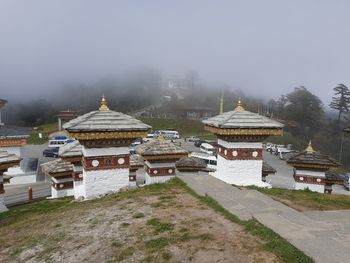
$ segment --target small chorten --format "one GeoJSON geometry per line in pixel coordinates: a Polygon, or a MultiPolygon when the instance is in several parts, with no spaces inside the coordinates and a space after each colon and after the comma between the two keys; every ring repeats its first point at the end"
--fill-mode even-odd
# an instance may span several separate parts
{"type": "Polygon", "coordinates": [[[290,157],[287,161],[288,164],[294,167],[294,172],[293,176],[295,181],[295,186],[293,187],[297,190],[302,190],[307,188],[313,191],[317,192],[324,193],[326,189],[326,173],[330,168],[334,168],[342,165],[336,161],[332,158],[313,149],[311,141],[310,141],[307,147],[304,151],[294,155],[290,157]]]}
{"type": "Polygon", "coordinates": [[[7,151],[0,150],[0,212],[3,212],[8,210],[5,204],[4,197],[5,189],[4,191],[3,180],[3,173],[7,171],[8,169],[9,168],[15,166],[19,166],[21,159],[17,155],[8,153],[7,151]]]}
{"type": "Polygon", "coordinates": [[[218,146],[217,169],[212,175],[227,183],[237,185],[254,185],[262,187],[271,186],[262,181],[263,153],[262,143],[267,137],[273,135],[277,136],[282,135],[283,124],[261,115],[245,110],[239,98],[236,108],[232,111],[226,112],[203,121],[206,130],[211,132],[218,137],[218,146]]]}
{"type": "Polygon", "coordinates": [[[142,138],[146,136],[151,127],[136,119],[128,115],[108,109],[107,100],[103,94],[101,101],[101,105],[98,110],[87,113],[76,118],[64,124],[63,128],[67,130],[70,137],[78,140],[82,148],[82,172],[74,181],[74,194],[75,198],[90,198],[100,196],[112,191],[117,191],[122,188],[128,187],[136,183],[130,181],[129,173],[130,163],[130,153],[129,146],[135,139],[142,138]]]}
{"type": "Polygon", "coordinates": [[[157,183],[161,183],[175,177],[176,171],[175,166],[175,162],[184,157],[189,156],[187,151],[168,140],[165,140],[163,136],[159,136],[158,139],[147,142],[136,147],[136,153],[142,156],[145,161],[145,183],[148,184],[157,183]]]}

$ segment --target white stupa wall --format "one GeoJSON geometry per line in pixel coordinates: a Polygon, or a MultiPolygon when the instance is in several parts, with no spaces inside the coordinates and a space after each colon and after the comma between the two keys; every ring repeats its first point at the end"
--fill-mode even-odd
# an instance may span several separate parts
{"type": "Polygon", "coordinates": [[[262,157],[258,157],[256,152],[252,150],[251,156],[245,157],[240,157],[238,153],[240,149],[254,149],[262,151],[262,142],[228,142],[218,138],[219,149],[219,153],[217,157],[217,168],[216,172],[210,173],[215,177],[227,183],[236,185],[243,186],[253,185],[261,187],[269,187],[270,185],[266,183],[262,182],[262,168],[263,162],[262,157]],[[233,151],[232,152],[233,159],[225,158],[219,154],[226,156],[229,150],[233,151]]]}
{"type": "Polygon", "coordinates": [[[262,167],[263,161],[261,160],[227,160],[218,154],[217,165],[217,171],[211,174],[221,180],[227,183],[237,185],[243,186],[252,185],[262,186],[263,183],[261,175],[262,171],[262,167]]]}
{"type": "Polygon", "coordinates": [[[165,163],[161,162],[153,162],[145,161],[145,170],[146,168],[145,175],[145,184],[163,183],[175,177],[176,172],[175,163],[176,162],[169,162],[165,163]],[[166,173],[165,175],[159,175],[159,173],[154,173],[155,169],[157,171],[163,171],[165,170],[166,172],[171,171],[171,174],[166,173]],[[152,177],[149,173],[149,169],[151,169],[151,171],[152,177]]]}
{"type": "Polygon", "coordinates": [[[91,198],[111,192],[115,192],[121,189],[129,186],[129,168],[123,169],[114,169],[91,171],[83,171],[83,178],[84,198],[91,198]]]}
{"type": "Polygon", "coordinates": [[[61,189],[59,187],[60,184],[63,184],[67,182],[72,182],[73,180],[73,178],[61,178],[63,179],[51,177],[52,183],[59,185],[57,190],[51,183],[51,198],[59,198],[69,196],[73,196],[74,194],[74,189],[73,187],[69,188],[65,188],[61,189]]]}
{"type": "Polygon", "coordinates": [[[86,195],[85,187],[84,186],[83,181],[75,181],[73,182],[74,198],[77,199],[83,197],[87,196],[86,195]]]}
{"type": "Polygon", "coordinates": [[[60,190],[57,190],[53,187],[51,187],[51,198],[59,198],[69,196],[73,196],[74,194],[74,190],[73,188],[60,190]]]}
{"type": "Polygon", "coordinates": [[[175,177],[176,176],[169,176],[171,175],[165,176],[149,176],[149,174],[147,173],[145,173],[145,184],[149,184],[160,183],[164,183],[171,179],[175,177]]]}
{"type": "MultiPolygon", "coordinates": [[[[84,167],[82,173],[83,177],[82,181],[74,181],[74,197],[78,198],[82,197],[86,199],[97,197],[105,194],[111,192],[115,192],[123,188],[130,186],[129,179],[129,167],[112,169],[111,168],[105,169],[101,168],[100,169],[98,165],[96,170],[86,170],[84,167]]],[[[129,154],[129,147],[120,147],[98,148],[86,148],[83,146],[82,152],[84,157],[94,157],[119,156],[117,155],[128,156],[129,154]]]]}
{"type": "Polygon", "coordinates": [[[325,187],[325,183],[319,184],[316,183],[318,179],[320,180],[325,179],[325,172],[316,171],[304,170],[295,170],[295,176],[299,178],[301,178],[297,181],[295,181],[294,188],[296,190],[303,190],[308,189],[315,192],[324,193],[325,187]],[[310,178],[315,182],[313,183],[306,182],[309,181],[308,178],[310,178]],[[303,181],[300,180],[303,178],[303,181]]]}

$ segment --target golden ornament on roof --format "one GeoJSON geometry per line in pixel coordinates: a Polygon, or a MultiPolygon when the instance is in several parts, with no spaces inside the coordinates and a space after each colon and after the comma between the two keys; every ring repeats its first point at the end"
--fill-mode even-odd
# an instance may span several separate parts
{"type": "Polygon", "coordinates": [[[108,106],[107,105],[107,101],[104,95],[104,93],[101,100],[101,105],[99,109],[101,111],[105,111],[109,110],[108,106]]]}
{"type": "Polygon", "coordinates": [[[314,151],[313,146],[312,148],[311,140],[310,140],[308,145],[306,149],[306,152],[311,153],[315,152],[314,151]]]}
{"type": "Polygon", "coordinates": [[[235,109],[235,111],[239,111],[238,112],[244,111],[244,109],[242,105],[241,98],[239,98],[237,105],[235,109]]]}

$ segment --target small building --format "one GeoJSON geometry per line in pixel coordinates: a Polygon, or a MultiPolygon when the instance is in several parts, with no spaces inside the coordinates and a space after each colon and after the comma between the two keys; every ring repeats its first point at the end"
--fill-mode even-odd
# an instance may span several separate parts
{"type": "Polygon", "coordinates": [[[184,157],[189,156],[187,151],[168,140],[164,140],[163,136],[159,136],[158,139],[152,140],[146,143],[140,145],[136,147],[136,153],[142,156],[145,161],[145,184],[162,183],[172,178],[175,177],[176,173],[175,166],[175,162],[184,157]]]}
{"type": "Polygon", "coordinates": [[[56,198],[68,196],[73,196],[74,194],[73,183],[74,165],[69,162],[65,161],[61,159],[56,159],[56,160],[45,163],[40,166],[45,175],[49,176],[51,180],[51,197],[56,198]]]}
{"type": "Polygon", "coordinates": [[[233,111],[226,112],[203,121],[206,130],[211,132],[218,137],[217,171],[211,174],[215,177],[227,183],[241,186],[254,185],[261,187],[269,187],[270,185],[262,181],[263,155],[263,150],[262,143],[267,137],[272,135],[279,136],[283,134],[283,124],[258,114],[244,110],[240,99],[237,106],[233,111]]]}
{"type": "Polygon", "coordinates": [[[214,112],[213,108],[207,107],[192,107],[186,109],[185,114],[187,119],[197,120],[201,120],[206,119],[212,117],[214,112]]]}
{"type": "Polygon", "coordinates": [[[80,181],[74,181],[74,194],[75,198],[93,198],[110,192],[114,192],[126,187],[130,186],[129,178],[130,158],[129,146],[135,139],[146,137],[151,127],[136,119],[128,115],[110,110],[107,105],[105,97],[103,96],[99,110],[90,112],[74,119],[62,125],[69,132],[69,137],[74,138],[82,145],[82,172],[80,181]]]}
{"type": "Polygon", "coordinates": [[[5,189],[4,191],[3,173],[7,171],[7,169],[14,166],[18,166],[21,160],[17,155],[8,153],[8,152],[1,150],[0,151],[0,212],[7,211],[7,208],[5,204],[4,197],[5,189]]]}
{"type": "Polygon", "coordinates": [[[295,181],[295,186],[293,187],[297,190],[309,189],[316,192],[323,193],[327,191],[332,192],[330,188],[332,184],[331,180],[327,183],[326,172],[331,168],[335,168],[342,165],[327,155],[326,155],[314,150],[310,142],[307,148],[303,151],[289,158],[287,161],[288,164],[294,167],[294,172],[293,176],[295,181]]]}
{"type": "Polygon", "coordinates": [[[79,116],[78,112],[77,111],[73,111],[69,109],[65,111],[60,111],[59,114],[56,115],[58,119],[58,131],[61,131],[62,129],[62,125],[63,121],[68,121],[73,119],[79,116]]]}

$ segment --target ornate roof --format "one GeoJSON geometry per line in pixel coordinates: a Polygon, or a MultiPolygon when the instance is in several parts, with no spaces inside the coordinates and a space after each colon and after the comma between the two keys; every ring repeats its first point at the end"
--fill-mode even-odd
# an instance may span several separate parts
{"type": "Polygon", "coordinates": [[[281,129],[283,128],[283,124],[264,116],[245,110],[242,105],[240,99],[237,106],[233,111],[226,112],[205,120],[202,122],[206,125],[211,126],[222,129],[239,129],[243,128],[248,129],[253,128],[257,128],[261,129],[266,128],[274,128],[281,129]]]}
{"type": "Polygon", "coordinates": [[[66,157],[77,157],[82,156],[82,147],[78,140],[75,141],[70,143],[68,143],[60,148],[59,151],[59,156],[63,158],[66,157]]]}
{"type": "Polygon", "coordinates": [[[63,127],[69,132],[75,133],[84,132],[116,132],[139,131],[148,131],[151,127],[136,119],[128,115],[118,112],[110,110],[107,106],[107,101],[103,96],[100,109],[96,111],[93,111],[78,117],[64,124],[63,127]]]}
{"type": "Polygon", "coordinates": [[[195,170],[201,169],[205,169],[207,166],[204,160],[198,158],[192,157],[185,157],[180,159],[175,163],[176,167],[176,168],[181,169],[181,168],[185,169],[187,168],[191,168],[195,170]]]}
{"type": "Polygon", "coordinates": [[[276,172],[276,171],[271,165],[264,161],[263,160],[262,173],[265,174],[275,174],[276,172]]]}
{"type": "Polygon", "coordinates": [[[45,163],[40,165],[41,168],[44,173],[50,175],[66,173],[73,172],[74,168],[74,165],[68,162],[61,159],[56,159],[56,160],[45,163]]]}
{"type": "Polygon", "coordinates": [[[137,146],[136,148],[136,152],[142,156],[151,156],[170,155],[185,155],[189,153],[187,151],[171,142],[172,141],[161,139],[155,139],[157,140],[152,140],[150,141],[137,146]]]}
{"type": "Polygon", "coordinates": [[[14,154],[11,154],[6,151],[2,150],[0,150],[0,165],[5,164],[15,163],[19,163],[21,160],[21,158],[14,154]]]}
{"type": "Polygon", "coordinates": [[[142,157],[143,156],[141,156],[137,154],[131,154],[130,157],[130,165],[131,169],[133,167],[143,167],[144,163],[144,161],[142,157]]]}
{"type": "Polygon", "coordinates": [[[332,158],[327,155],[326,155],[314,150],[310,142],[307,148],[303,151],[292,156],[288,158],[287,163],[293,166],[298,167],[311,168],[315,168],[328,169],[332,167],[336,167],[341,166],[341,164],[332,158]]]}

